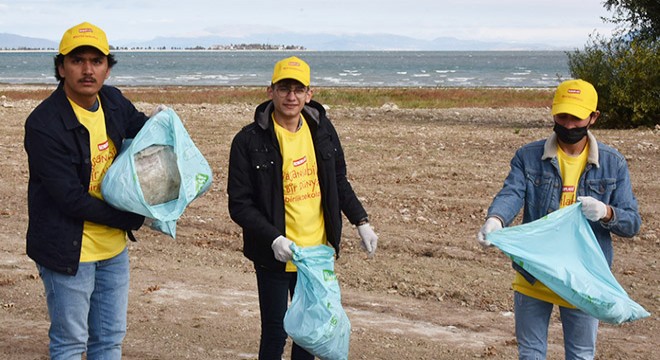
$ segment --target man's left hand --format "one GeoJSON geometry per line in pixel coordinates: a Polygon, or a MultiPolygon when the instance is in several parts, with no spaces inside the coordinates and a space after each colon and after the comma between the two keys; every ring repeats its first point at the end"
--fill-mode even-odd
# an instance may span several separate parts
{"type": "Polygon", "coordinates": [[[608,209],[607,205],[600,201],[592,197],[588,196],[581,196],[576,199],[582,203],[582,211],[586,218],[591,221],[598,221],[602,220],[607,217],[608,213],[608,209]]]}
{"type": "Polygon", "coordinates": [[[364,250],[368,252],[369,257],[373,257],[375,253],[377,246],[378,237],[375,233],[371,226],[367,223],[362,225],[357,226],[357,229],[362,241],[361,245],[364,250]]]}

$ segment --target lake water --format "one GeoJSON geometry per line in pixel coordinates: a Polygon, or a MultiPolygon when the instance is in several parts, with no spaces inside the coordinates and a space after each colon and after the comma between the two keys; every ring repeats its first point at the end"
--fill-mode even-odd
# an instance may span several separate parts
{"type": "MultiPolygon", "coordinates": [[[[264,86],[269,84],[273,66],[276,61],[295,54],[308,62],[312,69],[312,86],[358,87],[555,87],[561,79],[570,78],[566,53],[562,51],[368,51],[318,52],[312,51],[294,52],[272,51],[118,51],[114,53],[118,63],[112,70],[108,84],[123,86],[168,85],[264,86]]],[[[55,84],[52,52],[0,52],[0,83],[17,84],[55,84]]]]}

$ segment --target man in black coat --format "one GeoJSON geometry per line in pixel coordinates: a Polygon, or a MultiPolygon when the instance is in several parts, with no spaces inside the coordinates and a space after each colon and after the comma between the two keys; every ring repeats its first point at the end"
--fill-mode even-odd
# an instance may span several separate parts
{"type": "MultiPolygon", "coordinates": [[[[257,107],[254,122],[242,129],[235,137],[231,146],[228,183],[229,209],[231,217],[243,229],[244,255],[255,263],[261,315],[261,336],[259,359],[281,359],[287,335],[283,327],[283,320],[287,307],[289,292],[292,296],[297,277],[296,268],[291,262],[292,257],[291,244],[302,246],[329,245],[339,254],[343,212],[351,223],[355,225],[362,240],[362,246],[372,257],[375,252],[378,238],[369,224],[367,214],[346,177],[346,166],[343,152],[336,130],[328,118],[322,105],[312,100],[310,85],[310,67],[303,61],[295,56],[280,61],[275,65],[271,85],[267,88],[268,100],[257,107]]],[[[292,351],[292,359],[313,359],[311,355],[294,343],[292,351]]]]}

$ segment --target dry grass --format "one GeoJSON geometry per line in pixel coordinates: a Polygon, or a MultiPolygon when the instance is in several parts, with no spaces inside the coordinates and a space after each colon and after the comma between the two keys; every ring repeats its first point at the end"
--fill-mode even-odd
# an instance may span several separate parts
{"type": "Polygon", "coordinates": [[[351,106],[362,106],[379,107],[386,103],[393,103],[402,108],[408,109],[423,108],[459,108],[472,107],[491,108],[514,107],[548,107],[551,99],[550,89],[505,89],[483,88],[366,88],[362,89],[348,88],[321,88],[316,90],[315,97],[323,103],[351,106]]]}
{"type": "MultiPolygon", "coordinates": [[[[356,107],[379,107],[388,103],[396,104],[401,109],[432,108],[465,108],[469,107],[488,108],[522,107],[529,108],[549,107],[551,100],[551,89],[509,89],[487,88],[337,88],[323,87],[314,89],[314,98],[325,104],[356,107]]],[[[124,94],[134,102],[174,104],[230,104],[243,103],[258,104],[266,99],[265,87],[238,87],[204,86],[185,87],[181,86],[122,87],[124,94]]],[[[9,88],[0,90],[0,95],[13,100],[31,99],[40,100],[48,96],[53,88],[29,87],[9,88]]]]}

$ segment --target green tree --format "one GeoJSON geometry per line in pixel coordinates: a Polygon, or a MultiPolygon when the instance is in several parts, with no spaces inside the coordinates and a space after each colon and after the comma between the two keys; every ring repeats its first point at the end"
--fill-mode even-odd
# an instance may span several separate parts
{"type": "Polygon", "coordinates": [[[625,33],[633,33],[637,39],[651,40],[660,38],[660,1],[656,0],[608,0],[604,2],[605,8],[609,11],[613,11],[613,17],[605,20],[619,25],[621,30],[625,33]]]}
{"type": "Polygon", "coordinates": [[[599,93],[599,108],[603,116],[596,124],[601,127],[614,128],[626,128],[644,126],[657,126],[660,122],[660,3],[656,0],[608,0],[603,3],[608,11],[614,10],[614,17],[606,20],[618,25],[617,33],[613,38],[608,39],[598,34],[592,35],[583,49],[568,54],[571,76],[591,82],[599,93]]]}
{"type": "Polygon", "coordinates": [[[644,126],[652,127],[660,123],[660,41],[639,40],[625,41],[618,39],[608,40],[600,36],[593,36],[583,50],[579,50],[568,54],[570,71],[574,78],[580,78],[590,82],[597,89],[599,97],[599,109],[602,114],[597,126],[608,128],[626,128],[644,126]]]}

